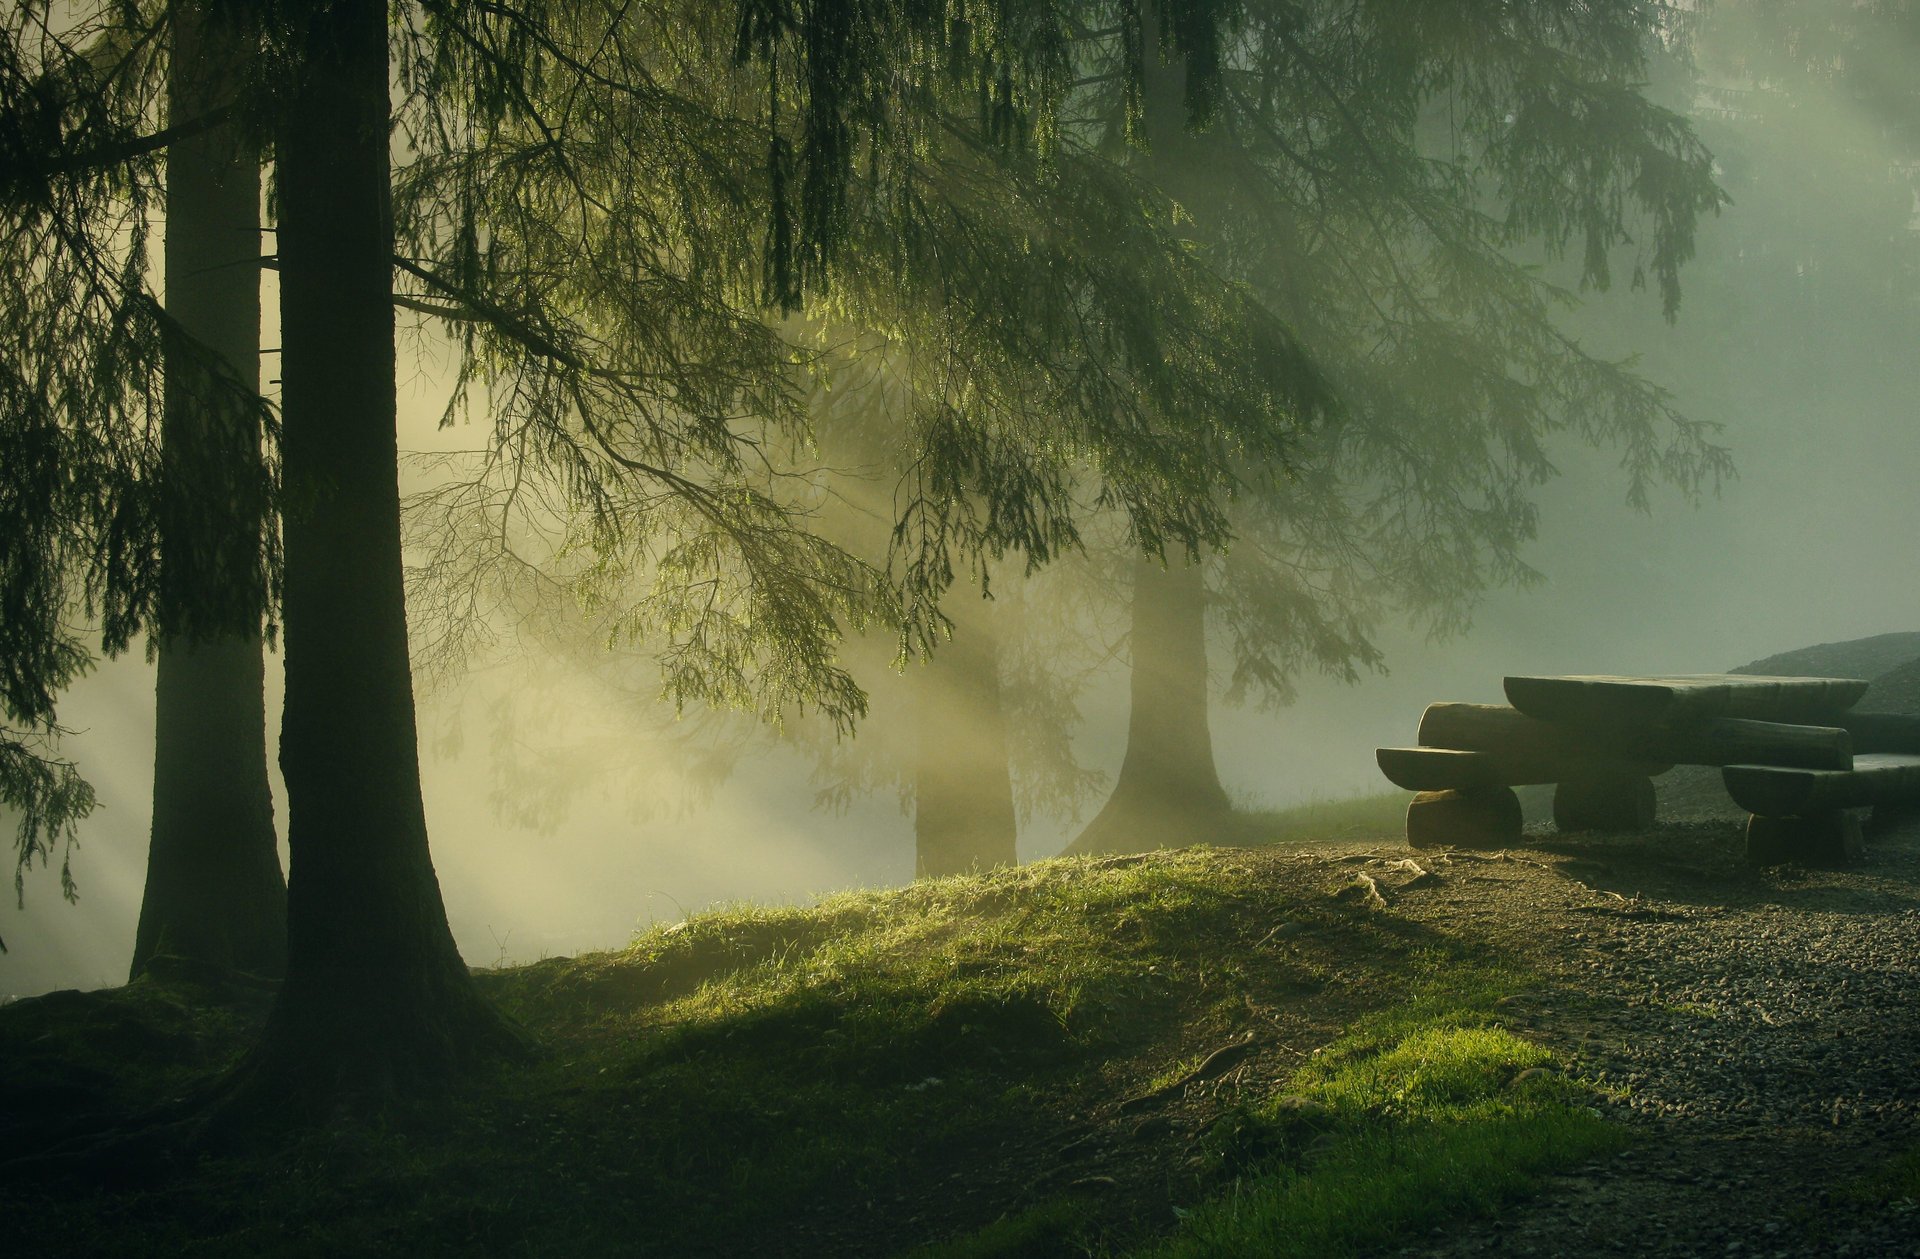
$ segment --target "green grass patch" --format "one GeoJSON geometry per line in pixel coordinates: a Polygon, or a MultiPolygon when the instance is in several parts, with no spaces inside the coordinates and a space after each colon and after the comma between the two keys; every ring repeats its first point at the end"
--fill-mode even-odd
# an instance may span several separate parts
{"type": "MultiPolygon", "coordinates": [[[[681,1255],[890,1253],[953,1237],[928,1257],[1114,1254],[1167,1228],[1165,1200],[1072,1187],[1090,1164],[1059,1162],[1059,1150],[1144,1151],[1178,1168],[1195,1122],[1207,1116],[1202,1167],[1175,1201],[1200,1204],[1170,1254],[1205,1252],[1212,1238],[1244,1237],[1245,1253],[1271,1253],[1249,1204],[1285,1197],[1296,1228],[1308,1196],[1328,1200],[1317,1219],[1370,1215],[1387,1232],[1461,1207],[1458,1194],[1428,1181],[1446,1167],[1490,1193],[1542,1157],[1527,1141],[1585,1141],[1577,1102],[1556,1079],[1509,1086],[1540,1053],[1500,1031],[1485,1011],[1525,978],[1487,967],[1484,941],[1446,938],[1328,896],[1343,870],[1314,870],[1242,850],[1191,850],[1109,861],[1059,861],[830,899],[810,909],[734,907],[644,934],[624,950],[481,973],[481,987],[545,1045],[543,1058],[400,1114],[346,1122],[278,1147],[191,1164],[168,1185],[118,1190],[47,1184],[0,1186],[20,1253],[254,1255],[366,1253],[558,1255],[640,1253],[681,1255]],[[1161,1103],[1181,1120],[1144,1139],[1120,1102],[1182,1079],[1211,1051],[1276,1027],[1350,1029],[1274,1098],[1219,1078],[1161,1103]],[[1542,1129],[1549,1112],[1570,1114],[1571,1135],[1542,1129]],[[1308,928],[1272,942],[1276,922],[1308,928]]],[[[114,1085],[116,1102],[171,1094],[240,1053],[258,1011],[218,1014],[190,990],[138,986],[0,1010],[0,1046],[26,1055],[21,1087],[114,1085]]],[[[1357,1244],[1329,1222],[1304,1236],[1357,1244]]],[[[1122,1174],[1138,1157],[1099,1165],[1122,1174]]]]}
{"type": "Polygon", "coordinates": [[[1365,1019],[1296,1074],[1288,1090],[1223,1120],[1209,1133],[1208,1156],[1217,1173],[1233,1176],[1230,1186],[1187,1215],[1178,1237],[1138,1253],[1152,1259],[1183,1259],[1188,1256],[1322,1256],[1355,1254],[1461,1216],[1489,1212],[1529,1191],[1542,1173],[1620,1147],[1626,1136],[1588,1107],[1585,1087],[1551,1070],[1548,1052],[1499,1026],[1492,1004],[1522,977],[1497,970],[1473,969],[1448,973],[1437,965],[1423,990],[1407,1003],[1365,1019]]]}
{"type": "Polygon", "coordinates": [[[1403,835],[1410,792],[1392,791],[1384,793],[1313,801],[1281,809],[1248,811],[1238,817],[1244,831],[1243,842],[1256,844],[1340,840],[1358,840],[1403,835]]]}

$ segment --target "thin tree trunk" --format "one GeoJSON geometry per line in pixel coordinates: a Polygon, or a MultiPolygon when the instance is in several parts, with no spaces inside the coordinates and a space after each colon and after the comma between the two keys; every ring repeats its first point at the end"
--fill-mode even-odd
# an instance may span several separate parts
{"type": "MultiPolygon", "coordinates": [[[[233,491],[236,484],[261,478],[261,436],[253,400],[258,395],[260,154],[244,128],[226,124],[177,142],[169,149],[165,246],[167,309],[187,339],[169,346],[162,429],[166,473],[172,504],[163,538],[153,814],[146,882],[131,968],[132,978],[164,964],[277,976],[284,968],[286,891],[277,850],[267,769],[262,646],[256,614],[230,631],[164,632],[209,591],[256,567],[263,523],[233,491]]],[[[201,3],[176,8],[169,80],[169,114],[174,121],[190,120],[229,103],[253,56],[255,34],[236,9],[212,15],[201,3]]]]}
{"type": "Polygon", "coordinates": [[[918,736],[915,788],[916,877],[936,877],[1016,864],[1017,829],[998,667],[998,645],[988,605],[967,599],[963,590],[954,602],[967,604],[953,613],[955,634],[921,669],[916,697],[918,736]]]}
{"type": "Polygon", "coordinates": [[[283,359],[284,599],[286,692],[280,756],[289,798],[288,968],[242,1097],[308,1114],[348,1094],[391,1095],[443,1083],[462,1068],[514,1046],[515,1036],[479,995],[452,939],[430,856],[420,788],[402,579],[397,466],[386,4],[383,0],[338,0],[310,6],[299,46],[305,54],[277,130],[283,359]]]}
{"type": "Polygon", "coordinates": [[[1114,791],[1100,813],[1065,850],[1071,854],[1128,852],[1217,840],[1232,828],[1231,806],[1217,775],[1209,732],[1203,569],[1175,560],[1166,566],[1144,556],[1135,562],[1131,638],[1131,700],[1126,751],[1114,791]]]}

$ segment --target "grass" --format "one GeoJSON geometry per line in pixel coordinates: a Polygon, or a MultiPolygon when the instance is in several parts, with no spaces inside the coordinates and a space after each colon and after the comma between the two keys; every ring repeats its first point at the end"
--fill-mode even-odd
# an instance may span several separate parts
{"type": "Polygon", "coordinates": [[[924,1259],[1012,1259],[1031,1254],[1123,1254],[1136,1259],[1354,1255],[1420,1235],[1445,1221],[1494,1211],[1531,1191],[1542,1173],[1622,1147],[1626,1135],[1587,1106],[1587,1087],[1552,1071],[1550,1054],[1499,1026],[1494,1010],[1497,999],[1525,986],[1529,977],[1497,968],[1453,967],[1444,957],[1428,956],[1421,988],[1399,1006],[1367,1016],[1262,1101],[1223,1112],[1205,1133],[1202,1156],[1220,1188],[1197,1207],[1181,1211],[1182,1224],[1173,1236],[1138,1247],[1100,1243],[1068,1203],[1051,1203],[954,1245],[922,1252],[924,1259]]]}
{"type": "MultiPolygon", "coordinates": [[[[1337,1253],[1343,1214],[1406,1228],[1519,1191],[1550,1140],[1578,1150],[1601,1132],[1558,1077],[1509,1087],[1542,1054],[1496,1027],[1490,1002],[1518,981],[1470,946],[1334,900],[1341,870],[1278,878],[1275,857],[1201,849],[1111,862],[1056,862],[833,899],[808,909],[732,908],[642,935],[626,950],[482,973],[482,986],[546,1046],[542,1061],[381,1121],[346,1123],[278,1148],[208,1160],[149,1190],[18,1184],[0,1189],[20,1253],[254,1255],[363,1253],[572,1255],[904,1252],[944,1237],[927,1255],[1194,1254],[1224,1245],[1264,1254],[1275,1229],[1321,1238],[1319,1253],[1337,1253]],[[1349,1029],[1282,1087],[1219,1079],[1167,1102],[1187,1126],[1204,1123],[1198,1166],[1171,1203],[1135,1191],[1183,1159],[1184,1135],[1141,1138],[1120,1102],[1181,1079],[1211,1050],[1251,1033],[1264,1041],[1349,1029]],[[1097,1148],[1127,1188],[1076,1188],[1063,1148],[1097,1148]],[[1164,1239],[1169,1206],[1191,1211],[1177,1236],[1164,1239]],[[1263,943],[1280,920],[1304,927],[1281,943],[1263,943]]],[[[44,1050],[12,1061],[36,1086],[110,1073],[116,1103],[169,1094],[238,1053],[250,1017],[158,985],[0,1010],[0,1047],[44,1050]]]]}
{"type": "Polygon", "coordinates": [[[1249,811],[1241,814],[1248,843],[1288,843],[1312,840],[1349,840],[1402,835],[1404,831],[1406,811],[1412,792],[1390,791],[1385,793],[1312,801],[1282,809],[1249,811]]]}
{"type": "Polygon", "coordinates": [[[1326,1256],[1355,1254],[1426,1230],[1453,1217],[1490,1212],[1529,1191],[1544,1171],[1579,1162],[1625,1143],[1624,1133],[1587,1107],[1585,1087],[1550,1070],[1551,1055],[1496,1024],[1493,1001],[1523,985],[1523,977],[1494,970],[1457,972],[1435,964],[1423,991],[1401,1006],[1365,1019],[1296,1074],[1289,1087],[1246,1115],[1231,1138],[1248,1170],[1229,1190],[1187,1215],[1179,1236],[1140,1252],[1142,1259],[1184,1259],[1188,1256],[1326,1256]]]}

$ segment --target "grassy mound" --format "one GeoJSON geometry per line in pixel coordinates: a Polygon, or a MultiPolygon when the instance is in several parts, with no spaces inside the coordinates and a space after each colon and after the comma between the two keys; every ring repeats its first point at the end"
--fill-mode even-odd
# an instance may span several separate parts
{"type": "MultiPolygon", "coordinates": [[[[1481,944],[1436,933],[1333,895],[1351,872],[1338,860],[1281,847],[1058,862],[833,899],[811,909],[729,909],[645,934],[624,950],[481,974],[483,987],[546,1046],[541,1061],[378,1124],[346,1124],[283,1147],[176,1168],[145,1189],[20,1182],[0,1190],[22,1254],[898,1254],[928,1245],[939,1255],[1338,1253],[1519,1192],[1535,1169],[1613,1140],[1538,1049],[1502,1028],[1495,1001],[1527,979],[1481,944]]],[[[251,1016],[155,985],[0,1009],[0,1045],[79,1044],[102,1017],[175,1028],[165,1047],[122,1036],[109,1055],[117,1101],[153,1100],[239,1052],[251,1016]]],[[[41,1082],[60,1082],[63,1057],[51,1052],[33,1062],[41,1082]]]]}

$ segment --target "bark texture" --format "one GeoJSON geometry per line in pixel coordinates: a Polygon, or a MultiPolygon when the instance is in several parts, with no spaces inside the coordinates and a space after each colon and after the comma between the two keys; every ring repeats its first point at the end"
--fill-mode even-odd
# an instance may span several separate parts
{"type": "Polygon", "coordinates": [[[1016,864],[1017,827],[998,667],[998,648],[990,608],[981,600],[960,600],[965,605],[952,613],[955,634],[920,671],[917,705],[918,742],[915,778],[916,877],[936,877],[1016,864]]]}
{"type": "MultiPolygon", "coordinates": [[[[1164,563],[1143,557],[1135,562],[1133,589],[1132,677],[1127,749],[1112,795],[1099,814],[1065,850],[1069,853],[1118,853],[1217,840],[1232,827],[1232,812],[1214,763],[1208,723],[1203,571],[1176,553],[1164,563]]],[[[1163,48],[1160,4],[1143,9],[1142,116],[1148,175],[1176,198],[1205,197],[1208,149],[1219,141],[1213,133],[1192,133],[1184,61],[1163,48]]]]}
{"type": "Polygon", "coordinates": [[[1116,853],[1218,840],[1233,827],[1231,805],[1218,778],[1209,731],[1203,573],[1201,566],[1175,562],[1166,566],[1144,557],[1135,564],[1131,645],[1131,698],[1126,751],[1113,793],[1102,810],[1066,850],[1069,854],[1116,853]]]}
{"type": "MultiPolygon", "coordinates": [[[[223,597],[257,565],[262,525],[235,487],[260,475],[261,435],[253,403],[258,391],[260,154],[244,128],[214,126],[174,144],[169,151],[165,242],[166,304],[179,328],[169,347],[163,413],[164,461],[172,501],[163,538],[153,811],[147,874],[131,969],[134,978],[161,964],[277,976],[284,968],[286,892],[277,850],[267,766],[262,646],[256,613],[224,634],[211,624],[183,634],[164,632],[211,592],[223,597]]],[[[254,33],[241,12],[229,6],[216,15],[201,4],[183,4],[175,12],[168,109],[175,122],[194,119],[229,103],[253,57],[254,33]]]]}
{"type": "Polygon", "coordinates": [[[452,940],[430,855],[420,788],[401,570],[388,152],[387,12],[384,0],[338,0],[307,7],[302,60],[277,130],[282,304],[286,695],[280,757],[289,797],[288,965],[244,1094],[260,1104],[308,1113],[352,1094],[386,1096],[443,1084],[462,1069],[516,1044],[504,1021],[481,999],[452,940]]]}

